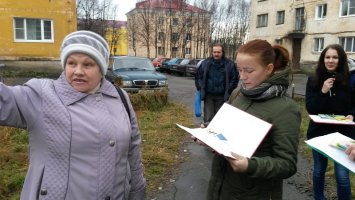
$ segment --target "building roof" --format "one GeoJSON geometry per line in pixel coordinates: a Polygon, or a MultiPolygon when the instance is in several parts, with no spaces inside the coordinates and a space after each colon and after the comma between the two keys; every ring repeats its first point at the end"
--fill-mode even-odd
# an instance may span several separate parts
{"type": "Polygon", "coordinates": [[[184,2],[183,0],[148,0],[144,1],[136,3],[136,9],[150,8],[153,9],[166,9],[178,11],[183,10],[196,13],[207,13],[209,12],[205,10],[185,3],[184,2]]]}

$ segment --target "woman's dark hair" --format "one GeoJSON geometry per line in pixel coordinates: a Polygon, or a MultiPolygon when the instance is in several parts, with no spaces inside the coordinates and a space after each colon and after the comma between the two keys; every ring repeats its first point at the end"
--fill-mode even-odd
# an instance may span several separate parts
{"type": "Polygon", "coordinates": [[[338,57],[338,65],[335,72],[336,74],[336,78],[337,82],[344,86],[350,85],[349,84],[350,74],[347,59],[347,55],[344,50],[342,46],[338,44],[331,44],[326,47],[321,53],[318,62],[317,67],[315,71],[315,75],[312,83],[314,87],[317,87],[322,85],[326,77],[323,76],[327,76],[328,72],[325,66],[325,62],[324,61],[326,52],[330,49],[333,49],[337,51],[338,57]]]}
{"type": "Polygon", "coordinates": [[[257,39],[248,42],[240,47],[237,51],[237,53],[240,53],[252,55],[258,57],[260,63],[266,66],[269,64],[273,64],[274,66],[273,72],[286,69],[289,65],[289,54],[287,49],[282,46],[278,45],[271,46],[271,44],[265,40],[257,39]]]}

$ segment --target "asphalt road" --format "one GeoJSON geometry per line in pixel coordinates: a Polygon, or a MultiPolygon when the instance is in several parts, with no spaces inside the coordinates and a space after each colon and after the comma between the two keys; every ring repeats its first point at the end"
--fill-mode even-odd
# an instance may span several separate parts
{"type": "MultiPolygon", "coordinates": [[[[210,169],[212,153],[206,148],[198,145],[191,141],[187,141],[184,147],[184,151],[188,159],[173,171],[173,177],[169,177],[169,182],[162,185],[158,194],[150,199],[159,200],[204,200],[207,192],[208,183],[210,175],[210,169]]],[[[310,169],[311,165],[300,152],[299,154],[298,167],[298,172],[290,178],[284,181],[284,195],[283,199],[290,200],[312,200],[312,193],[309,188],[311,183],[310,176],[310,169]]],[[[169,83],[169,98],[175,102],[185,105],[193,114],[193,103],[195,87],[194,86],[194,81],[192,77],[180,77],[168,75],[167,74],[169,83]]],[[[294,89],[290,88],[290,92],[294,91],[294,94],[303,96],[306,82],[306,76],[301,74],[293,76],[294,84],[294,89]]],[[[194,122],[198,126],[200,119],[196,119],[191,113],[191,117],[194,122]]]]}

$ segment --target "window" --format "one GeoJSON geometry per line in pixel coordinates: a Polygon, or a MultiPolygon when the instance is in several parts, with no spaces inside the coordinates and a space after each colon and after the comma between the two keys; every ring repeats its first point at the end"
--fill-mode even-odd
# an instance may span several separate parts
{"type": "Polygon", "coordinates": [[[173,18],[173,26],[177,26],[178,24],[178,18],[173,18]]]}
{"type": "Polygon", "coordinates": [[[190,56],[191,52],[191,48],[185,48],[185,54],[189,54],[190,56]]]}
{"type": "Polygon", "coordinates": [[[315,17],[317,19],[324,19],[326,16],[327,8],[327,4],[324,4],[316,6],[315,17]]]}
{"type": "Polygon", "coordinates": [[[340,16],[344,16],[355,15],[355,0],[341,0],[340,12],[340,16]]]}
{"type": "Polygon", "coordinates": [[[313,51],[316,52],[321,52],[324,48],[324,38],[314,38],[314,42],[313,51]]]}
{"type": "Polygon", "coordinates": [[[164,40],[165,36],[164,32],[159,32],[158,35],[158,39],[160,40],[164,40]]]}
{"type": "Polygon", "coordinates": [[[302,31],[303,31],[303,30],[305,26],[305,20],[304,7],[300,7],[302,8],[296,8],[296,19],[295,30],[302,31]]]}
{"type": "Polygon", "coordinates": [[[52,42],[53,40],[53,27],[52,20],[39,19],[21,18],[14,18],[14,26],[15,40],[18,41],[41,41],[52,42]]]}
{"type": "Polygon", "coordinates": [[[158,23],[159,25],[163,25],[164,23],[164,17],[159,17],[158,23]]]}
{"type": "Polygon", "coordinates": [[[171,37],[172,41],[176,41],[180,38],[179,37],[178,33],[173,33],[172,35],[172,39],[171,37]]]}
{"type": "Polygon", "coordinates": [[[268,14],[261,14],[263,15],[258,15],[257,18],[257,27],[266,27],[268,22],[268,14]]]}
{"type": "Polygon", "coordinates": [[[278,11],[277,14],[276,25],[280,24],[284,24],[285,12],[286,11],[278,11]]]}
{"type": "Polygon", "coordinates": [[[187,33],[186,36],[186,40],[189,40],[187,41],[191,40],[192,36],[191,33],[187,33]]]}
{"type": "Polygon", "coordinates": [[[177,57],[177,53],[178,49],[177,47],[172,47],[172,57],[177,57]]]}
{"type": "Polygon", "coordinates": [[[355,37],[340,37],[339,40],[339,44],[342,45],[342,46],[346,52],[355,52],[355,37]]]}
{"type": "Polygon", "coordinates": [[[163,47],[158,47],[158,55],[165,55],[165,48],[163,47]]]}
{"type": "Polygon", "coordinates": [[[186,21],[186,26],[191,27],[192,25],[192,19],[191,18],[187,18],[186,21]]]}

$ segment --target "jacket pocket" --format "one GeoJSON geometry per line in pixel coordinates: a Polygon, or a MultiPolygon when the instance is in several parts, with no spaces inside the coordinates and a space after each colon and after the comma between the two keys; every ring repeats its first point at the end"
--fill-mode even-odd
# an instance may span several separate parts
{"type": "Polygon", "coordinates": [[[36,193],[37,199],[39,199],[41,194],[40,195],[42,183],[45,169],[45,167],[44,165],[39,175],[38,185],[36,186],[37,190],[37,195],[36,193]]]}

